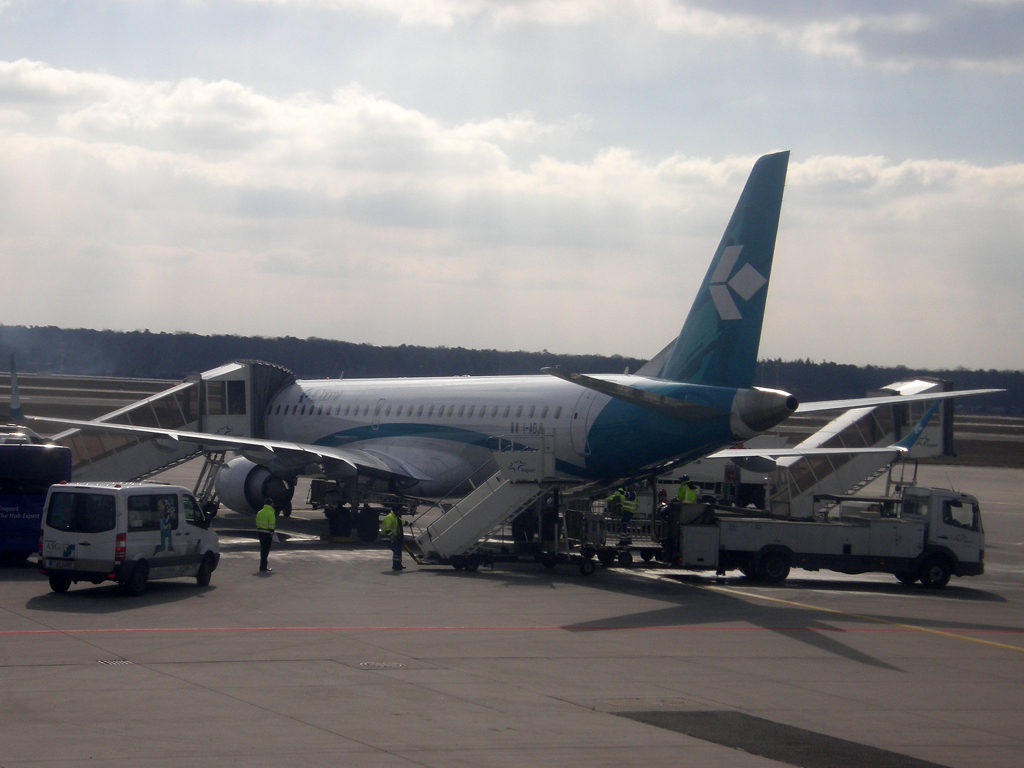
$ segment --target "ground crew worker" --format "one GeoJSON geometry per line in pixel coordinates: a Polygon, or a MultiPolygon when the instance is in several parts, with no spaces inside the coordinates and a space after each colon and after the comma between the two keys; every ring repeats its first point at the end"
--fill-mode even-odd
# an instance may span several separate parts
{"type": "Polygon", "coordinates": [[[402,562],[402,554],[404,547],[404,522],[394,509],[391,509],[380,524],[380,532],[383,538],[390,541],[390,545],[392,552],[392,570],[399,571],[406,569],[402,562]]]}
{"type": "Polygon", "coordinates": [[[632,485],[618,491],[623,494],[620,503],[621,508],[622,534],[622,538],[619,543],[621,546],[629,546],[632,542],[629,532],[628,525],[636,513],[637,505],[637,497],[632,485]]]}
{"type": "Polygon", "coordinates": [[[266,498],[263,506],[256,514],[256,524],[260,546],[260,572],[270,572],[273,570],[268,567],[268,558],[276,525],[276,514],[271,499],[266,498]]]}
{"type": "Polygon", "coordinates": [[[684,475],[677,493],[677,500],[683,504],[689,504],[696,503],[698,494],[695,484],[690,480],[688,476],[684,475]]]}

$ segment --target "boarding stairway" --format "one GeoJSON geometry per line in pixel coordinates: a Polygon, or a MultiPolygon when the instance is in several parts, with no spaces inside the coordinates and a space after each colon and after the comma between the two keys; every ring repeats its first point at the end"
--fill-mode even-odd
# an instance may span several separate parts
{"type": "MultiPolygon", "coordinates": [[[[783,458],[776,462],[778,470],[775,488],[769,497],[769,508],[773,514],[800,518],[827,515],[828,505],[815,502],[815,497],[823,495],[848,495],[864,487],[885,473],[893,461],[908,455],[871,453],[867,454],[841,454],[783,458]]],[[[929,404],[914,403],[905,405],[864,407],[848,410],[796,446],[800,448],[835,447],[856,448],[889,446],[898,441],[918,420],[929,404]]],[[[942,415],[937,424],[929,424],[910,451],[909,458],[921,458],[951,453],[952,425],[952,411],[951,407],[942,409],[942,415]]],[[[881,395],[899,394],[910,395],[933,391],[945,391],[951,387],[951,382],[931,380],[913,380],[893,383],[874,394],[881,395]]]]}
{"type": "Polygon", "coordinates": [[[510,522],[524,510],[550,492],[555,483],[553,435],[499,439],[500,449],[493,454],[499,470],[447,510],[442,509],[439,517],[425,526],[414,540],[417,560],[424,563],[453,563],[470,558],[484,547],[489,533],[510,522]]]}

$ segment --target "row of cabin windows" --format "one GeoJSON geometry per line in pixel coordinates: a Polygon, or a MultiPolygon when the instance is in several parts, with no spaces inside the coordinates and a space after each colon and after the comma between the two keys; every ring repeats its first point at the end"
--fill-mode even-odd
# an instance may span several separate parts
{"type": "MultiPolygon", "coordinates": [[[[275,410],[275,415],[360,416],[368,416],[370,406],[366,404],[362,405],[345,405],[343,411],[341,405],[326,407],[326,414],[323,406],[317,406],[310,404],[307,411],[307,405],[292,405],[290,411],[287,405],[278,405],[275,410]]],[[[401,417],[405,408],[406,418],[415,418],[433,418],[436,409],[438,418],[455,416],[456,405],[440,406],[420,404],[418,407],[413,405],[398,405],[395,411],[395,417],[401,417]]],[[[478,411],[475,405],[458,406],[458,418],[473,418],[476,412],[481,420],[487,416],[488,406],[480,406],[478,411]]],[[[530,406],[525,418],[532,419],[537,415],[538,406],[530,406]]],[[[515,419],[523,418],[525,406],[516,406],[515,419]]],[[[540,409],[539,418],[543,419],[548,417],[549,407],[545,405],[540,409]]],[[[509,418],[512,412],[512,406],[505,406],[502,415],[503,420],[509,418]]],[[[383,417],[391,417],[393,405],[387,404],[384,410],[383,417]]],[[[491,406],[490,418],[497,418],[500,406],[491,406]]],[[[554,411],[553,418],[560,418],[563,407],[557,406],[554,411]]],[[[374,415],[379,415],[379,405],[374,415]]]]}

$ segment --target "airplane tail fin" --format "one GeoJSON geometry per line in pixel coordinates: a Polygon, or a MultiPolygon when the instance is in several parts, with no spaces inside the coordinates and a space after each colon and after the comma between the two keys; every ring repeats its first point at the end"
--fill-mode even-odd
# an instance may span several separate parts
{"type": "Polygon", "coordinates": [[[789,151],[763,156],[755,163],[680,334],[659,373],[659,377],[675,381],[715,386],[750,387],[753,381],[789,157],[789,151]]]}

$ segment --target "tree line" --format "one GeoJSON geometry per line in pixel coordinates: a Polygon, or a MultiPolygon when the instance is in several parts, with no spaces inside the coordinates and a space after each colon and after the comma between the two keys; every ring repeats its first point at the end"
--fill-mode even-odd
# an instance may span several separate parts
{"type": "MultiPolygon", "coordinates": [[[[24,372],[181,380],[188,372],[208,370],[235,359],[259,359],[288,368],[299,378],[349,378],[535,374],[544,366],[560,366],[568,370],[589,373],[633,373],[646,361],[622,356],[578,355],[519,351],[473,350],[460,347],[378,346],[317,338],[274,338],[139,331],[126,332],[34,326],[0,325],[0,368],[6,368],[12,352],[16,355],[18,369],[24,372]]],[[[860,366],[806,360],[786,361],[777,359],[758,362],[755,384],[789,391],[803,401],[858,397],[893,382],[922,376],[950,380],[957,389],[998,388],[1008,390],[1002,394],[966,399],[957,404],[959,410],[998,414],[1024,414],[1024,372],[988,370],[925,370],[902,367],[860,366]]]]}

